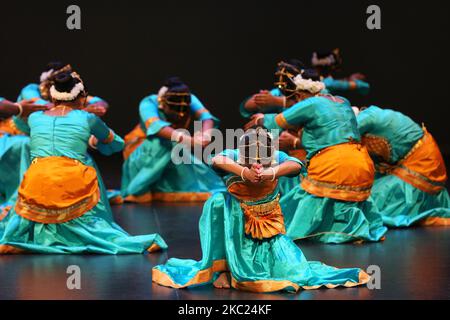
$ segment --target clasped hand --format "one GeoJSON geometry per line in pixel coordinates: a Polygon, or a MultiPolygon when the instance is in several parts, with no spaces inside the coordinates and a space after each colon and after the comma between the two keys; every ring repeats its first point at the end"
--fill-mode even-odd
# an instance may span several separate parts
{"type": "Polygon", "coordinates": [[[261,183],[261,182],[273,180],[275,177],[275,171],[273,168],[269,167],[270,168],[265,168],[260,164],[253,164],[250,168],[246,167],[243,169],[243,173],[242,175],[245,181],[248,181],[252,183],[261,183]]]}

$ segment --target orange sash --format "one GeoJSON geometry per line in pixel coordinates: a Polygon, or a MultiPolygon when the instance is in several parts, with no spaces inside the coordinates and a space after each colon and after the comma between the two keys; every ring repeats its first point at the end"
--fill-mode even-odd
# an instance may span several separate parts
{"type": "Polygon", "coordinates": [[[25,135],[24,133],[17,128],[14,122],[12,117],[9,118],[1,121],[0,122],[0,136],[1,136],[6,133],[6,134],[13,135],[25,135]]]}
{"type": "Polygon", "coordinates": [[[251,201],[253,202],[264,199],[267,195],[273,193],[277,186],[278,181],[265,181],[261,183],[257,184],[253,184],[249,182],[245,181],[245,182],[239,177],[231,177],[226,183],[228,191],[237,198],[241,201],[251,201]]]}
{"type": "Polygon", "coordinates": [[[234,177],[227,181],[228,191],[235,197],[240,200],[245,220],[245,233],[255,239],[261,240],[271,238],[279,234],[286,234],[284,220],[279,203],[279,197],[269,202],[258,204],[249,204],[244,202],[249,201],[257,201],[263,199],[269,194],[274,192],[278,182],[276,181],[267,181],[257,185],[242,181],[239,177],[234,177]]]}
{"type": "Polygon", "coordinates": [[[64,157],[47,157],[35,159],[32,163],[30,167],[25,174],[19,189],[19,196],[15,207],[16,213],[25,218],[32,221],[48,224],[61,223],[69,221],[79,217],[91,209],[98,203],[100,195],[96,172],[94,168],[85,165],[76,160],[64,157]]]}
{"type": "Polygon", "coordinates": [[[124,160],[125,160],[130,156],[132,152],[138,148],[143,142],[146,138],[146,135],[139,124],[130,132],[124,137],[125,145],[123,153],[124,160]]]}
{"type": "Polygon", "coordinates": [[[445,184],[447,180],[447,174],[444,161],[437,144],[431,134],[424,129],[425,135],[416,144],[404,158],[403,160],[399,161],[397,165],[387,172],[396,176],[415,187],[425,192],[432,194],[438,193],[445,188],[445,184]]]}
{"type": "Polygon", "coordinates": [[[329,147],[320,151],[310,161],[308,168],[308,175],[302,179],[302,185],[303,189],[310,193],[319,197],[325,197],[339,200],[355,202],[365,201],[369,197],[374,178],[375,169],[372,161],[365,147],[360,144],[354,143],[346,143],[329,147]]]}

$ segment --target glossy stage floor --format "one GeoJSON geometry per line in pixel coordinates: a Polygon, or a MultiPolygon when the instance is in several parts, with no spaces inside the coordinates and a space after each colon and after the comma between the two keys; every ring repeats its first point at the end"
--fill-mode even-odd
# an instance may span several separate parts
{"type": "Polygon", "coordinates": [[[381,290],[370,290],[366,287],[343,289],[324,289],[309,291],[301,291],[296,294],[281,293],[271,294],[257,294],[241,292],[234,290],[219,290],[208,286],[192,289],[177,290],[159,286],[151,282],[151,269],[154,265],[162,263],[169,257],[200,259],[201,255],[198,233],[198,220],[201,213],[201,205],[169,205],[156,203],[151,205],[137,205],[131,204],[114,207],[114,213],[118,223],[132,234],[138,234],[158,232],[164,237],[169,246],[169,251],[148,255],[108,256],[81,255],[75,256],[26,255],[18,256],[0,256],[0,299],[198,299],[405,299],[450,299],[450,228],[419,228],[389,231],[385,242],[361,245],[324,245],[307,242],[299,244],[309,260],[319,260],[338,267],[358,266],[364,268],[370,265],[378,265],[381,269],[381,290]],[[81,270],[81,290],[69,291],[66,284],[68,275],[66,271],[69,265],[78,265],[81,270]]]}

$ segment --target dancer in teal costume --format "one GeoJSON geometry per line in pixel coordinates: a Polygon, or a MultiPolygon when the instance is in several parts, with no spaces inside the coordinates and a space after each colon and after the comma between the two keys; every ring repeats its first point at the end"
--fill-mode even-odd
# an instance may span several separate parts
{"type": "Polygon", "coordinates": [[[23,175],[29,165],[29,138],[17,129],[14,124],[11,117],[19,114],[27,116],[33,112],[46,109],[48,107],[41,105],[36,105],[30,101],[23,101],[19,104],[0,98],[0,102],[4,108],[5,112],[3,113],[4,119],[0,121],[0,206],[5,205],[16,193],[23,175]]]}
{"type": "MultiPolygon", "coordinates": [[[[29,146],[29,139],[27,130],[27,126],[23,124],[20,118],[14,117],[14,123],[12,125],[17,133],[14,134],[10,133],[1,137],[0,146],[1,157],[0,162],[0,171],[8,171],[9,175],[5,180],[2,188],[0,185],[0,205],[5,206],[7,202],[14,202],[17,189],[24,174],[30,163],[29,146]]],[[[50,105],[51,98],[49,92],[50,87],[55,76],[61,72],[72,71],[72,66],[59,62],[50,62],[40,77],[40,84],[30,84],[22,89],[17,101],[21,103],[33,103],[37,105],[50,105]]],[[[102,98],[89,96],[85,110],[100,116],[104,115],[108,109],[108,105],[102,98]]],[[[105,188],[103,197],[111,199],[119,195],[116,191],[107,191],[105,188]]],[[[88,160],[93,167],[98,168],[88,153],[88,160]]]]}
{"type": "MultiPolygon", "coordinates": [[[[226,150],[213,160],[213,166],[222,176],[228,187],[228,192],[215,193],[205,204],[200,222],[200,238],[203,254],[202,261],[169,259],[166,264],[155,267],[152,274],[153,281],[161,285],[176,288],[194,287],[213,283],[216,288],[227,288],[232,287],[240,290],[256,292],[269,292],[282,291],[295,292],[301,289],[316,289],[323,286],[330,288],[341,286],[351,287],[366,283],[369,277],[362,270],[355,268],[337,269],[318,262],[307,261],[301,250],[284,233],[283,216],[278,204],[279,192],[276,179],[283,175],[299,174],[301,164],[299,160],[288,156],[282,152],[272,153],[275,162],[266,158],[259,163],[252,162],[247,158],[242,163],[241,150],[226,150]]],[[[249,155],[249,149],[243,152],[249,155]]],[[[247,137],[253,134],[248,132],[247,137]]]]}
{"type": "Polygon", "coordinates": [[[302,183],[281,199],[281,205],[286,219],[287,233],[293,239],[311,238],[326,243],[339,243],[359,241],[381,241],[387,230],[383,225],[382,217],[369,196],[374,177],[374,170],[372,162],[367,152],[361,145],[355,116],[350,106],[338,97],[319,95],[324,86],[318,79],[310,74],[304,73],[294,79],[297,85],[297,94],[298,103],[280,114],[257,115],[246,127],[252,126],[255,122],[269,129],[284,129],[303,126],[302,144],[307,152],[307,175],[303,177],[302,183]]]}
{"type": "Polygon", "coordinates": [[[390,227],[406,227],[425,221],[435,221],[434,225],[450,225],[450,198],[445,186],[446,174],[445,165],[438,150],[434,149],[432,155],[437,154],[436,160],[430,157],[423,159],[416,159],[426,161],[423,167],[428,173],[428,177],[424,176],[424,180],[431,181],[431,190],[422,190],[400,178],[393,170],[396,166],[401,166],[401,162],[419,141],[424,138],[426,130],[402,113],[388,109],[383,109],[376,106],[372,106],[357,113],[357,118],[359,130],[368,149],[379,170],[385,173],[378,172],[372,190],[372,197],[383,216],[384,223],[390,227]],[[437,161],[438,168],[441,172],[434,171],[430,172],[434,161],[437,161]],[[433,176],[439,178],[440,182],[432,182],[433,176]],[[438,189],[432,190],[439,185],[438,189]]]}
{"type": "MultiPolygon", "coordinates": [[[[57,75],[55,84],[52,88],[52,96],[57,106],[50,111],[33,113],[28,119],[31,136],[30,150],[33,162],[26,174],[20,190],[18,199],[14,207],[2,214],[0,224],[0,253],[21,253],[25,252],[67,254],[81,253],[120,254],[140,253],[168,247],[158,234],[135,236],[130,236],[119,226],[111,218],[108,202],[97,196],[90,207],[86,206],[86,211],[79,211],[86,201],[77,202],[76,206],[62,207],[67,209],[55,209],[55,204],[60,208],[62,202],[75,195],[69,188],[79,190],[78,183],[70,187],[71,181],[77,181],[93,174],[95,183],[102,187],[101,179],[90,165],[86,158],[88,142],[106,156],[123,149],[123,140],[112,131],[96,116],[79,109],[86,99],[83,82],[67,73],[57,75]],[[52,205],[52,209],[41,204],[55,197],[55,193],[62,193],[59,200],[52,205]],[[47,164],[63,162],[66,166],[56,166],[57,175],[51,174],[52,167],[47,164]],[[34,169],[33,166],[44,166],[47,162],[46,170],[34,169]],[[73,172],[80,172],[81,177],[73,176],[73,172]],[[72,211],[77,212],[76,216],[69,216],[72,211]],[[82,171],[76,171],[72,168],[82,168],[82,171]],[[63,189],[68,189],[66,194],[63,189]]],[[[87,188],[97,188],[95,184],[88,184],[87,188]]]]}
{"type": "Polygon", "coordinates": [[[189,150],[183,150],[189,153],[190,164],[184,163],[176,164],[171,161],[172,150],[176,143],[171,141],[175,134],[178,140],[187,145],[205,147],[211,142],[210,131],[219,121],[207,110],[196,96],[190,93],[189,88],[176,77],[169,79],[161,89],[158,95],[151,95],[143,99],[139,107],[140,115],[140,124],[129,134],[125,138],[126,145],[124,155],[125,159],[122,172],[122,185],[121,192],[125,201],[135,202],[166,201],[176,202],[205,201],[210,195],[216,191],[224,190],[223,182],[209,167],[191,154],[189,150]],[[187,129],[191,122],[191,117],[202,123],[201,129],[192,138],[187,131],[182,134],[173,130],[178,129],[187,129]]]}
{"type": "MultiPolygon", "coordinates": [[[[302,73],[305,68],[304,64],[300,61],[296,59],[291,59],[287,62],[279,61],[275,74],[275,88],[269,91],[263,90],[245,99],[240,105],[240,113],[245,118],[249,118],[257,113],[279,113],[295,104],[295,99],[293,99],[293,92],[295,92],[292,81],[293,78],[300,73],[302,73]]],[[[296,132],[285,130],[279,137],[279,149],[301,160],[305,160],[306,152],[300,147],[300,132],[296,132]]],[[[300,183],[299,176],[293,178],[287,177],[280,177],[279,182],[280,192],[282,196],[286,194],[300,183]]]]}

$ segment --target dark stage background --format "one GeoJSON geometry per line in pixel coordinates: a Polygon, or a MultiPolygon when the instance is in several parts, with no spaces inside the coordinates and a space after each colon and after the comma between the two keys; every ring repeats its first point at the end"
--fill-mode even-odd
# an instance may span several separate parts
{"type": "Polygon", "coordinates": [[[1,38],[0,64],[1,80],[0,95],[14,100],[22,87],[31,82],[37,82],[43,68],[49,60],[61,60],[69,62],[77,69],[87,83],[90,93],[103,97],[110,102],[111,108],[105,120],[121,135],[126,134],[138,121],[138,104],[143,97],[157,91],[167,76],[179,75],[214,114],[222,120],[222,128],[235,128],[244,123],[238,112],[238,105],[248,95],[260,89],[271,88],[275,63],[281,59],[297,57],[308,63],[313,49],[340,47],[344,58],[343,74],[359,71],[367,75],[372,87],[370,96],[347,95],[355,105],[373,104],[397,109],[409,115],[419,123],[424,122],[437,139],[444,153],[450,155],[450,147],[448,123],[449,57],[446,47],[449,36],[449,6],[447,1],[324,1],[241,1],[237,3],[210,1],[74,1],[0,1],[1,38]],[[80,5],[82,12],[82,31],[71,31],[66,28],[66,7],[71,4],[80,5]],[[371,4],[379,4],[382,11],[382,30],[369,31],[366,27],[366,7],[371,4]]]}

